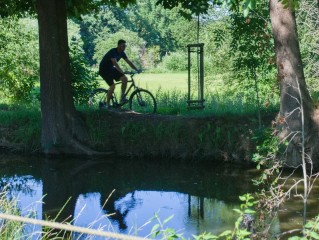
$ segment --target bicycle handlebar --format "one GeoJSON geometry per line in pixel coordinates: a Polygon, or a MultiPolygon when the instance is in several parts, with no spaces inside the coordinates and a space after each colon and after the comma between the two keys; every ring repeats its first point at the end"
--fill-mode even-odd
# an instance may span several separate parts
{"type": "Polygon", "coordinates": [[[124,74],[126,74],[133,75],[138,74],[142,72],[142,70],[138,71],[125,71],[124,74]]]}

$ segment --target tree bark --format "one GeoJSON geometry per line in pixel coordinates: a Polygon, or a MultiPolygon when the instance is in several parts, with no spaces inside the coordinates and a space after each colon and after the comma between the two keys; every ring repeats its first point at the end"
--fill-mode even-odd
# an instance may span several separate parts
{"type": "Polygon", "coordinates": [[[37,0],[36,4],[38,16],[40,51],[40,83],[42,124],[41,143],[43,152],[50,154],[57,153],[90,154],[90,150],[83,146],[80,142],[85,142],[88,138],[88,132],[84,123],[75,108],[72,96],[70,73],[68,45],[67,30],[67,17],[65,0],[37,0]]]}
{"type": "Polygon", "coordinates": [[[304,134],[307,153],[314,156],[315,144],[317,137],[313,134],[314,130],[314,123],[312,119],[313,109],[312,101],[306,85],[298,38],[295,15],[293,10],[289,8],[285,8],[279,0],[270,0],[270,16],[275,46],[277,70],[278,72],[278,80],[280,83],[280,111],[277,121],[277,125],[280,139],[286,139],[290,142],[287,148],[287,157],[286,164],[293,167],[298,166],[301,162],[301,151],[302,129],[301,113],[300,109],[302,106],[304,113],[304,134]]]}

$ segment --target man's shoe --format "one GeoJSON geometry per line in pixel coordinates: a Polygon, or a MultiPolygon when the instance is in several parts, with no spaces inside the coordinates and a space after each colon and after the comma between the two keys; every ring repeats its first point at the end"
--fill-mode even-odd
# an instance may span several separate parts
{"type": "Polygon", "coordinates": [[[104,109],[109,109],[110,107],[110,105],[106,103],[105,103],[103,107],[101,108],[104,109]]]}
{"type": "Polygon", "coordinates": [[[99,107],[100,109],[104,107],[106,103],[105,102],[101,102],[100,100],[99,105],[99,107]]]}
{"type": "Polygon", "coordinates": [[[120,104],[124,104],[129,102],[130,101],[126,98],[122,98],[120,102],[120,104]]]}
{"type": "Polygon", "coordinates": [[[109,109],[110,106],[108,106],[110,105],[105,102],[99,102],[99,108],[102,109],[109,109]]]}

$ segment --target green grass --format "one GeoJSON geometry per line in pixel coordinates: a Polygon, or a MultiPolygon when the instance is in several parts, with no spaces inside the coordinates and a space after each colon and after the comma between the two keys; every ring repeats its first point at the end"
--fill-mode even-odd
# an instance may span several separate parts
{"type": "MultiPolygon", "coordinates": [[[[139,74],[134,77],[136,83],[139,87],[147,89],[153,92],[157,91],[158,89],[162,89],[163,91],[167,91],[178,90],[183,92],[187,92],[187,74],[186,72],[184,73],[145,73],[139,74]]],[[[104,80],[100,77],[98,77],[100,84],[100,86],[104,88],[108,88],[108,87],[104,80]]]]}
{"type": "MultiPolygon", "coordinates": [[[[141,74],[135,75],[134,79],[135,79],[137,86],[150,90],[152,92],[158,91],[159,89],[165,92],[167,91],[171,92],[174,91],[178,91],[184,93],[188,93],[188,72],[170,73],[150,73],[144,72],[141,74]]],[[[210,80],[205,81],[204,84],[205,92],[219,92],[223,91],[224,86],[223,85],[223,75],[216,75],[210,80]]],[[[99,83],[100,81],[100,86],[104,88],[108,88],[108,87],[104,80],[100,77],[98,77],[99,83]]],[[[195,80],[194,76],[192,76],[192,90],[196,92],[196,86],[197,84],[195,80]]]]}
{"type": "Polygon", "coordinates": [[[14,144],[13,148],[17,148],[23,151],[32,152],[37,151],[40,147],[40,121],[41,117],[40,110],[39,106],[32,106],[9,104],[0,104],[0,134],[2,138],[1,141],[4,142],[9,142],[10,144],[14,144]]]}
{"type": "MultiPolygon", "coordinates": [[[[147,89],[152,92],[156,99],[158,104],[158,113],[172,115],[202,116],[206,117],[212,115],[216,116],[229,115],[252,115],[257,114],[257,107],[255,103],[243,98],[238,97],[236,98],[232,97],[225,91],[225,87],[223,83],[223,75],[212,76],[210,80],[206,80],[204,84],[205,88],[204,92],[205,106],[205,110],[188,110],[187,106],[188,82],[188,76],[187,72],[175,73],[148,73],[146,72],[135,76],[136,83],[139,87],[147,89]]],[[[267,108],[262,105],[261,110],[263,112],[270,112],[278,110],[278,102],[273,101],[267,108]]],[[[198,98],[198,92],[195,84],[193,84],[191,88],[191,99],[194,100],[198,98]]],[[[99,77],[101,87],[108,88],[107,84],[99,77]]],[[[117,86],[116,91],[118,97],[120,94],[120,86],[117,86]]]]}
{"type": "Polygon", "coordinates": [[[150,91],[154,92],[160,89],[165,92],[166,91],[178,91],[187,93],[188,85],[187,73],[186,72],[184,73],[162,73],[158,74],[154,73],[145,73],[138,75],[137,74],[136,81],[137,85],[143,88],[149,89],[150,91]]]}
{"type": "MultiPolygon", "coordinates": [[[[23,239],[23,227],[26,225],[20,222],[10,221],[5,221],[1,219],[0,220],[0,240],[13,239],[13,240],[17,239],[23,239]]],[[[16,199],[13,199],[9,200],[8,194],[6,191],[6,186],[0,193],[0,205],[1,213],[16,215],[17,215],[21,214],[17,206],[17,202],[16,199]]]]}

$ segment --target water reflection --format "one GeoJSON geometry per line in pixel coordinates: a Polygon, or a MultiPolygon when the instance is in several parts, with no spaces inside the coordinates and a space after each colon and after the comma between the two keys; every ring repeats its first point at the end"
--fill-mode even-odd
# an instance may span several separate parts
{"type": "MultiPolygon", "coordinates": [[[[165,226],[176,229],[187,237],[204,232],[219,233],[227,229],[232,228],[237,216],[232,209],[239,206],[238,196],[252,190],[251,179],[254,172],[235,166],[228,167],[222,166],[218,167],[210,165],[203,166],[195,164],[191,166],[181,163],[172,163],[157,161],[150,161],[115,159],[94,160],[90,159],[53,159],[25,158],[9,156],[2,156],[0,162],[0,183],[2,187],[9,184],[9,193],[13,196],[18,196],[19,204],[23,214],[33,211],[38,219],[55,218],[63,206],[65,207],[56,220],[61,221],[67,219],[75,225],[117,232],[136,234],[146,237],[157,222],[154,218],[155,214],[163,221],[173,215],[175,215],[165,226]]],[[[37,226],[28,226],[31,231],[39,230],[37,226]]]]}

